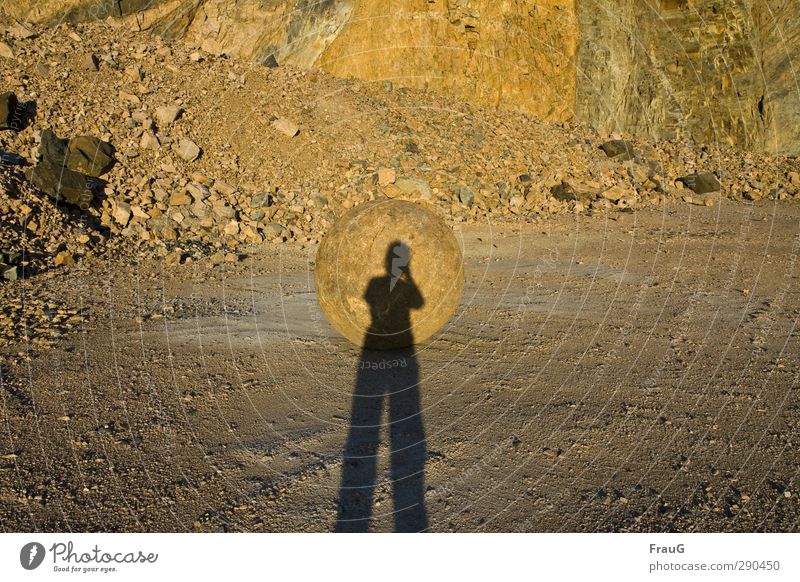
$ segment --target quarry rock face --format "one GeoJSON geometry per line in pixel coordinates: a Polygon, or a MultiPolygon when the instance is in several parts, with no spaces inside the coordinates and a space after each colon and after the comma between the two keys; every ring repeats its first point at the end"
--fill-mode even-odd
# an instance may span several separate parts
{"type": "Polygon", "coordinates": [[[800,93],[796,79],[800,50],[800,0],[526,0],[397,0],[391,3],[374,0],[275,0],[271,2],[214,0],[7,0],[1,8],[17,19],[51,23],[117,17],[136,29],[146,29],[170,38],[183,38],[210,53],[235,55],[268,65],[286,64],[321,68],[339,76],[392,82],[392,86],[426,88],[483,103],[525,110],[547,120],[561,121],[576,118],[606,132],[626,132],[654,139],[687,139],[790,155],[800,154],[800,93]]]}
{"type": "Polygon", "coordinates": [[[661,0],[653,3],[634,0],[577,0],[577,9],[581,38],[578,54],[578,87],[575,112],[579,118],[609,132],[626,131],[656,139],[688,139],[698,142],[709,142],[791,155],[800,153],[800,93],[795,77],[800,57],[800,0],[661,0]]]}
{"type": "Polygon", "coordinates": [[[321,243],[316,257],[315,278],[317,296],[323,312],[328,320],[339,332],[356,345],[369,349],[398,349],[425,341],[449,321],[459,302],[464,281],[463,258],[458,242],[449,226],[432,211],[412,202],[388,199],[360,205],[341,217],[321,243]]]}
{"type": "Polygon", "coordinates": [[[576,79],[573,66],[579,34],[573,0],[552,0],[505,2],[494,0],[455,0],[431,2],[424,0],[402,0],[397,2],[358,2],[346,27],[319,59],[319,66],[339,76],[355,75],[367,79],[388,79],[398,86],[408,85],[439,91],[491,104],[522,108],[550,120],[565,120],[573,116],[576,79]]]}

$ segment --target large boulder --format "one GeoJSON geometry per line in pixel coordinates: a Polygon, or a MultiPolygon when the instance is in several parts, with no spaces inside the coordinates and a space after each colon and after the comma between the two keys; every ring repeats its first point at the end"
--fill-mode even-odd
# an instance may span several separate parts
{"type": "Polygon", "coordinates": [[[15,119],[18,109],[19,104],[16,95],[10,92],[0,94],[0,130],[17,129],[17,123],[15,123],[15,119]]]}
{"type": "Polygon", "coordinates": [[[114,156],[115,150],[111,144],[91,136],[80,136],[70,140],[68,146],[66,164],[69,169],[90,176],[99,177],[111,170],[115,162],[114,156]]]}
{"type": "Polygon", "coordinates": [[[58,201],[64,201],[83,208],[90,206],[94,196],[93,192],[98,183],[94,180],[67,167],[68,147],[68,141],[57,137],[51,130],[43,130],[39,149],[40,161],[32,170],[27,171],[27,176],[34,186],[58,201]]]}
{"type": "Polygon", "coordinates": [[[681,182],[687,187],[697,194],[703,194],[721,191],[721,185],[714,174],[707,172],[701,172],[682,177],[677,180],[681,182]]]}
{"type": "Polygon", "coordinates": [[[450,320],[460,300],[464,279],[463,259],[459,244],[450,227],[434,212],[410,201],[386,200],[360,205],[340,218],[320,244],[316,259],[315,277],[317,298],[324,314],[334,327],[354,344],[369,349],[400,349],[428,339],[450,320]]]}
{"type": "Polygon", "coordinates": [[[627,161],[633,159],[635,155],[634,149],[629,142],[622,140],[611,140],[602,144],[600,147],[607,156],[617,161],[627,161]]]}

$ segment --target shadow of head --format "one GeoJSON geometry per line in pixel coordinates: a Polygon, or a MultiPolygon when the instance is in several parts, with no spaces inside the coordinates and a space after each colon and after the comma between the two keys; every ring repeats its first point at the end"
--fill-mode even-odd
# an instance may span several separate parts
{"type": "Polygon", "coordinates": [[[413,333],[410,313],[412,309],[420,309],[424,304],[424,299],[412,276],[411,267],[412,253],[410,247],[404,242],[397,240],[389,244],[385,255],[384,264],[385,274],[370,280],[363,296],[370,308],[371,322],[365,338],[364,347],[371,349],[391,349],[407,347],[413,345],[413,333]]]}

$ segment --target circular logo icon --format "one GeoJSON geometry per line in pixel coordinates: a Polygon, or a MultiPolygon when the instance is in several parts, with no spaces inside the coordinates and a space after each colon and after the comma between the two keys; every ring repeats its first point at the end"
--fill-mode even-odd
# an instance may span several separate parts
{"type": "Polygon", "coordinates": [[[45,557],[45,549],[43,545],[37,542],[30,542],[23,546],[20,552],[20,562],[23,568],[27,570],[33,570],[40,566],[45,557]]]}

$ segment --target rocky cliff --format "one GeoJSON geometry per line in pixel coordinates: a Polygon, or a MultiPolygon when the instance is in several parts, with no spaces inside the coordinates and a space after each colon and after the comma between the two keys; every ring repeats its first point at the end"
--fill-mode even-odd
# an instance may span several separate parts
{"type": "Polygon", "coordinates": [[[798,85],[800,58],[800,3],[796,0],[661,0],[657,2],[634,0],[582,0],[577,3],[581,40],[577,66],[578,88],[576,112],[578,117],[606,130],[629,131],[655,138],[688,138],[703,142],[714,141],[746,148],[800,154],[800,91],[798,85]]]}
{"type": "Polygon", "coordinates": [[[42,22],[117,17],[134,26],[173,38],[183,38],[209,52],[230,54],[269,64],[275,62],[319,67],[335,74],[435,90],[486,103],[525,110],[551,120],[577,118],[607,132],[629,132],[655,138],[686,138],[701,142],[712,141],[777,153],[800,155],[800,0],[395,0],[391,2],[357,0],[45,0],[32,4],[27,0],[5,0],[4,9],[15,18],[42,22]]]}

